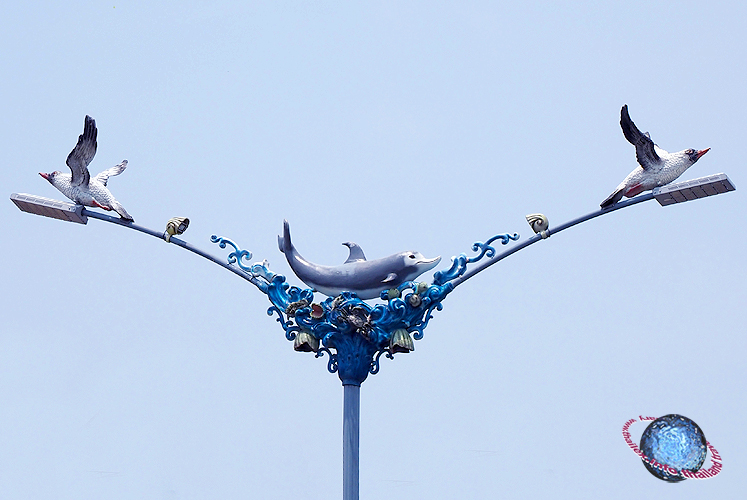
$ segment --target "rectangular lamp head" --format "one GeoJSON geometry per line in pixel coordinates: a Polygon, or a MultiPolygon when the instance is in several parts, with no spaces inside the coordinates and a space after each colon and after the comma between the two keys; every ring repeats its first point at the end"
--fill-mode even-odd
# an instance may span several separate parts
{"type": "Polygon", "coordinates": [[[87,216],[82,214],[83,206],[66,202],[50,199],[34,195],[13,193],[10,198],[18,207],[22,211],[34,214],[82,224],[87,224],[87,216]]]}
{"type": "Polygon", "coordinates": [[[725,174],[722,173],[683,182],[670,184],[656,188],[652,191],[654,196],[661,206],[665,206],[719,194],[736,190],[735,186],[725,174]]]}

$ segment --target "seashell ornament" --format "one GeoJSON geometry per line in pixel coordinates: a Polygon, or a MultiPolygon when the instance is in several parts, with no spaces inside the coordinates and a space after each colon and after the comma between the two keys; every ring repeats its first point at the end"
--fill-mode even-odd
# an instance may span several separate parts
{"type": "Polygon", "coordinates": [[[390,349],[392,354],[397,353],[406,353],[414,350],[414,344],[413,340],[410,336],[409,332],[405,329],[400,328],[394,331],[390,343],[390,349]]]}
{"type": "Polygon", "coordinates": [[[530,226],[536,234],[541,234],[543,239],[550,237],[546,232],[549,227],[549,222],[547,218],[544,214],[536,213],[538,214],[531,214],[526,216],[526,219],[530,226]]]}
{"type": "Polygon", "coordinates": [[[166,242],[170,242],[171,237],[174,235],[180,235],[184,233],[188,227],[190,222],[188,218],[184,217],[174,217],[169,220],[167,224],[165,233],[164,234],[164,238],[166,242]]]}
{"type": "Polygon", "coordinates": [[[319,348],[319,339],[315,338],[312,334],[307,331],[301,330],[296,336],[294,340],[294,350],[300,352],[317,352],[319,348]]]}

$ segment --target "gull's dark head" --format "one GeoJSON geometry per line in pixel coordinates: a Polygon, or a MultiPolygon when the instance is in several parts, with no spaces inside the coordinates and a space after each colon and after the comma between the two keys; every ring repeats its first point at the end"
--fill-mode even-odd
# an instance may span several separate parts
{"type": "Polygon", "coordinates": [[[703,150],[686,149],[684,152],[690,160],[693,165],[696,162],[705,154],[711,149],[707,148],[703,150]]]}

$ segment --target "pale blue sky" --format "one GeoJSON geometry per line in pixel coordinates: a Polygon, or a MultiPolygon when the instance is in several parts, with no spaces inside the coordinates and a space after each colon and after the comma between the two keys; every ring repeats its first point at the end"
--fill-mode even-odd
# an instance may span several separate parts
{"type": "MultiPolygon", "coordinates": [[[[745,330],[744,137],[747,11],[741,2],[542,3],[442,3],[121,2],[9,3],[0,16],[5,190],[62,199],[37,173],[66,169],[65,162],[89,113],[100,128],[94,174],[127,158],[130,167],[108,185],[138,223],[159,229],[174,215],[190,217],[186,240],[217,255],[228,255],[208,240],[214,234],[230,238],[297,284],[275,242],[285,217],[290,221],[295,245],[309,260],[334,265],[348,257],[342,241],[356,241],[371,259],[409,248],[447,259],[500,232],[532,234],[524,215],[541,211],[556,225],[594,210],[635,165],[634,150],[619,130],[619,108],[627,102],[634,122],[666,150],[713,148],[681,180],[725,172],[737,186],[737,192],[665,208],[652,201],[591,221],[523,250],[465,283],[446,299],[413,353],[387,360],[361,387],[361,498],[675,499],[738,498],[746,490],[747,442],[744,431],[745,330]],[[723,458],[723,473],[713,480],[667,484],[650,476],[620,435],[629,418],[680,413],[696,421],[723,458]]],[[[342,390],[338,377],[326,372],[326,360],[295,352],[274,319],[265,314],[269,302],[254,287],[214,264],[153,238],[94,220],[83,226],[25,214],[8,201],[1,205],[4,298],[0,311],[0,486],[3,498],[118,499],[340,499],[342,390]]]]}

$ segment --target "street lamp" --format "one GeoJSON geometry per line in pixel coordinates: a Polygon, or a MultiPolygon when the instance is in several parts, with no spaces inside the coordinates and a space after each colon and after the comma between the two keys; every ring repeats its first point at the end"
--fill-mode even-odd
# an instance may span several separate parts
{"type": "Polygon", "coordinates": [[[23,211],[34,214],[82,224],[87,224],[87,217],[82,214],[83,206],[33,195],[12,193],[11,200],[23,211]]]}
{"type": "Polygon", "coordinates": [[[190,220],[183,218],[172,218],[164,231],[157,231],[114,217],[88,210],[82,206],[26,194],[12,194],[11,199],[22,211],[83,224],[91,217],[140,231],[181,247],[208,259],[250,282],[268,296],[271,306],[267,311],[268,315],[275,316],[296,351],[314,352],[316,357],[327,356],[327,370],[339,376],[343,386],[343,500],[357,500],[359,491],[359,448],[360,386],[369,374],[378,374],[380,356],[392,359],[395,354],[414,350],[413,340],[421,340],[434,311],[441,310],[443,299],[459,285],[471,277],[519,250],[575,225],[629,206],[654,199],[664,206],[736,190],[726,174],[718,174],[689,181],[668,185],[577,218],[553,228],[543,214],[528,215],[527,220],[536,234],[498,255],[493,245],[497,240],[503,245],[519,239],[519,235],[499,234],[483,242],[474,243],[471,250],[478,254],[469,258],[464,252],[452,258],[451,267],[434,273],[432,283],[408,281],[380,292],[382,303],[372,305],[360,299],[355,293],[344,291],[336,296],[315,302],[313,290],[288,285],[284,276],[270,271],[267,261],[251,264],[252,253],[241,249],[231,240],[213,235],[210,240],[221,248],[234,248],[223,261],[176,237],[186,230],[190,220]],[[476,263],[468,272],[467,266],[476,263]]]}
{"type": "Polygon", "coordinates": [[[652,193],[659,203],[663,206],[674,204],[732,191],[736,189],[729,179],[725,174],[722,173],[679,183],[667,185],[654,189],[652,193]]]}

